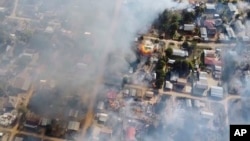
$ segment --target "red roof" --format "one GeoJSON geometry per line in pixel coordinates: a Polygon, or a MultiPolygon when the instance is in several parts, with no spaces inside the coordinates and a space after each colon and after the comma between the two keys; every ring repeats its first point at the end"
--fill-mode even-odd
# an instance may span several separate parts
{"type": "Polygon", "coordinates": [[[129,127],[127,130],[127,141],[134,141],[135,139],[136,129],[133,127],[129,127]]]}
{"type": "Polygon", "coordinates": [[[205,57],[204,62],[206,65],[216,65],[221,66],[221,61],[217,60],[215,59],[217,58],[205,57]]]}
{"type": "Polygon", "coordinates": [[[208,28],[209,29],[214,29],[215,28],[214,25],[215,24],[213,20],[205,20],[204,22],[204,26],[208,28]]]}

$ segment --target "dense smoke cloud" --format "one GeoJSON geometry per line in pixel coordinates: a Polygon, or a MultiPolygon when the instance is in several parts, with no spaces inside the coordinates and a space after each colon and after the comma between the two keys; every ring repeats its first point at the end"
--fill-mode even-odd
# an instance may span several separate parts
{"type": "MultiPolygon", "coordinates": [[[[129,54],[131,60],[135,60],[136,58],[134,54],[131,50],[131,46],[138,32],[147,32],[152,23],[163,10],[167,8],[172,9],[181,9],[188,6],[188,2],[178,3],[168,0],[159,0],[155,1],[151,0],[124,0],[120,6],[118,1],[102,0],[77,0],[73,1],[60,1],[56,7],[49,7],[53,9],[56,8],[63,23],[63,28],[72,31],[74,39],[74,45],[70,49],[70,45],[60,44],[58,45],[57,49],[62,48],[64,50],[58,53],[59,58],[52,60],[57,64],[65,64],[61,65],[51,66],[52,76],[57,75],[60,79],[60,71],[65,72],[69,69],[68,65],[73,66],[79,59],[72,58],[72,54],[81,54],[75,51],[75,48],[82,48],[82,55],[91,55],[91,61],[85,64],[89,66],[82,71],[84,74],[76,76],[76,82],[69,84],[73,86],[85,84],[85,85],[92,86],[88,83],[94,84],[93,82],[100,77],[100,71],[105,71],[104,74],[108,74],[107,79],[114,80],[118,79],[113,77],[116,73],[125,71],[128,69],[129,65],[125,58],[129,54]],[[84,32],[90,32],[90,35],[85,35],[84,32]],[[89,38],[91,41],[84,39],[89,38]]],[[[166,126],[161,129],[157,129],[159,140],[167,140],[182,141],[184,140],[189,141],[194,141],[195,134],[192,129],[199,129],[202,133],[196,133],[203,137],[202,131],[206,131],[205,125],[201,127],[199,124],[204,124],[195,120],[187,120],[195,116],[199,117],[199,113],[191,113],[183,111],[182,112],[175,110],[169,114],[173,117],[169,118],[170,115],[164,115],[161,124],[166,126]],[[170,134],[165,134],[167,132],[170,134]]],[[[150,136],[145,140],[150,141],[156,140],[155,138],[150,136]]],[[[69,82],[65,82],[63,86],[67,87],[69,82]]],[[[120,137],[117,137],[116,141],[120,141],[120,137]]],[[[59,40],[66,40],[63,38],[59,38],[59,40]]],[[[49,49],[44,52],[48,53],[49,49]]],[[[127,113],[128,115],[133,113],[127,113]]]]}

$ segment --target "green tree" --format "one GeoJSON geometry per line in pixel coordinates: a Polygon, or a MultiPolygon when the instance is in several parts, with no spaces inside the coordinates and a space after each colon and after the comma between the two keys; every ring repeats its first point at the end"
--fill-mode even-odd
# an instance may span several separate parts
{"type": "Polygon", "coordinates": [[[27,114],[28,110],[28,108],[22,104],[17,108],[17,110],[18,112],[23,114],[25,116],[27,114]]]}
{"type": "Polygon", "coordinates": [[[205,56],[204,52],[202,52],[200,58],[201,63],[204,64],[205,63],[205,59],[204,61],[205,58],[205,56]]]}
{"type": "Polygon", "coordinates": [[[155,83],[157,89],[161,89],[164,83],[164,78],[162,76],[161,78],[157,79],[155,83]]]}
{"type": "Polygon", "coordinates": [[[157,78],[155,79],[165,78],[165,73],[163,69],[161,70],[156,70],[156,73],[157,75],[156,74],[157,78]]]}
{"type": "Polygon", "coordinates": [[[165,59],[159,59],[156,65],[156,70],[160,70],[164,68],[166,64],[164,60],[165,59]]]}
{"type": "Polygon", "coordinates": [[[194,12],[190,12],[185,10],[182,12],[183,20],[185,23],[190,23],[194,21],[195,17],[195,13],[194,12]]]}
{"type": "Polygon", "coordinates": [[[165,51],[165,55],[168,57],[172,56],[173,53],[173,49],[170,47],[168,47],[165,51]]]}
{"type": "Polygon", "coordinates": [[[186,61],[188,60],[183,60],[181,63],[181,67],[183,72],[185,73],[189,71],[190,69],[190,62],[186,61]]]}
{"type": "Polygon", "coordinates": [[[197,41],[192,41],[191,44],[188,49],[187,49],[189,53],[193,52],[197,47],[197,41]]]}
{"type": "Polygon", "coordinates": [[[171,23],[175,23],[176,21],[178,23],[181,19],[181,15],[178,13],[174,13],[171,18],[171,23]]]}
{"type": "Polygon", "coordinates": [[[189,47],[189,43],[186,41],[184,41],[182,45],[182,46],[184,49],[188,49],[189,47]]]}
{"type": "Polygon", "coordinates": [[[76,108],[78,106],[79,102],[79,97],[75,96],[74,96],[73,97],[69,99],[68,104],[71,108],[76,108]]]}
{"type": "Polygon", "coordinates": [[[195,9],[195,17],[199,16],[204,12],[204,8],[201,6],[196,6],[195,9]]]}
{"type": "Polygon", "coordinates": [[[173,22],[175,23],[171,23],[169,29],[168,30],[171,37],[173,36],[178,29],[179,25],[179,23],[177,22],[173,22]]]}
{"type": "Polygon", "coordinates": [[[178,71],[182,70],[182,61],[180,60],[176,60],[173,65],[173,70],[180,72],[178,71]]]}

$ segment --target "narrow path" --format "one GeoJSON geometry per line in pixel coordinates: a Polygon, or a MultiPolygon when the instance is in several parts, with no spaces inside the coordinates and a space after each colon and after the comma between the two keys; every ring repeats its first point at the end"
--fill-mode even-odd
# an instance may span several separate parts
{"type": "Polygon", "coordinates": [[[16,12],[19,1],[20,0],[15,0],[13,9],[11,15],[11,17],[16,17],[16,12]]]}
{"type": "MultiPolygon", "coordinates": [[[[99,67],[96,77],[97,79],[95,83],[94,81],[93,87],[94,85],[94,89],[91,94],[90,104],[89,104],[84,126],[82,130],[82,135],[85,136],[86,136],[87,129],[91,126],[94,115],[94,113],[93,111],[96,101],[97,94],[100,87],[103,81],[103,75],[105,66],[105,63],[101,63],[101,65],[99,67]]],[[[110,38],[112,35],[115,31],[116,30],[117,18],[119,17],[120,9],[122,2],[121,0],[116,0],[115,11],[111,25],[111,30],[110,28],[111,34],[110,38]]],[[[101,56],[100,55],[100,60],[105,60],[107,53],[103,52],[101,56]]],[[[108,47],[110,43],[111,45],[112,39],[108,39],[107,41],[107,45],[108,47]]],[[[106,51],[108,50],[103,50],[106,51]]]]}

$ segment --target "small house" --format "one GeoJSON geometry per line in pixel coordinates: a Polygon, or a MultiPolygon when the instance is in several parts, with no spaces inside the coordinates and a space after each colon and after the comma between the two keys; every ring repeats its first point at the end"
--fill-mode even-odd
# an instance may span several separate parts
{"type": "Polygon", "coordinates": [[[15,141],[24,141],[24,137],[20,137],[16,136],[14,140],[15,141]]]}
{"type": "Polygon", "coordinates": [[[103,101],[99,101],[97,105],[97,109],[100,110],[104,110],[104,107],[105,105],[103,101]]]}
{"type": "Polygon", "coordinates": [[[194,106],[197,108],[203,108],[207,105],[205,103],[200,101],[201,100],[194,100],[194,106]]]}
{"type": "Polygon", "coordinates": [[[199,81],[198,81],[195,83],[195,87],[201,89],[208,89],[208,82],[206,77],[199,77],[199,81]]]}
{"type": "Polygon", "coordinates": [[[171,55],[175,56],[184,57],[188,57],[188,55],[189,55],[187,51],[182,50],[178,49],[173,49],[173,54],[171,55]]]}
{"type": "Polygon", "coordinates": [[[105,123],[108,119],[108,114],[104,113],[97,113],[96,115],[98,122],[103,123],[105,123]]]}
{"type": "Polygon", "coordinates": [[[36,115],[32,113],[28,113],[26,116],[26,117],[25,121],[23,125],[24,125],[24,127],[35,129],[37,128],[40,122],[40,118],[36,115]]]}
{"type": "Polygon", "coordinates": [[[152,98],[154,95],[155,94],[151,91],[146,91],[145,93],[145,97],[148,98],[152,98]]]}
{"type": "Polygon", "coordinates": [[[165,83],[165,89],[170,90],[174,89],[173,88],[173,84],[171,82],[167,81],[165,83]]]}
{"type": "Polygon", "coordinates": [[[217,65],[215,65],[214,70],[215,71],[221,72],[222,71],[222,67],[217,65]]]}
{"type": "Polygon", "coordinates": [[[50,125],[52,120],[47,118],[41,118],[40,121],[39,125],[41,126],[45,126],[43,127],[50,125]]]}
{"type": "Polygon", "coordinates": [[[234,23],[234,26],[237,32],[240,32],[245,30],[245,26],[243,24],[240,20],[236,20],[234,23]]]}
{"type": "Polygon", "coordinates": [[[54,31],[53,27],[50,26],[46,27],[45,32],[45,33],[49,33],[50,34],[54,33],[54,31]]]}
{"type": "Polygon", "coordinates": [[[200,30],[200,37],[204,40],[208,40],[207,29],[205,27],[201,27],[200,30]]]}
{"type": "Polygon", "coordinates": [[[230,26],[226,26],[226,29],[225,27],[228,37],[231,39],[236,39],[236,36],[234,31],[230,26]]]}
{"type": "Polygon", "coordinates": [[[189,94],[192,93],[192,87],[187,85],[185,87],[185,93],[189,94]]]}
{"type": "Polygon", "coordinates": [[[31,85],[31,80],[27,78],[25,78],[17,77],[12,84],[12,87],[17,90],[20,91],[24,92],[28,91],[31,85]]]}
{"type": "Polygon", "coordinates": [[[213,66],[216,65],[221,65],[221,61],[216,58],[209,57],[205,57],[204,60],[204,64],[207,65],[213,66]]]}
{"type": "Polygon", "coordinates": [[[180,86],[185,86],[187,83],[187,79],[182,78],[178,78],[177,81],[177,85],[180,86]]]}
{"type": "Polygon", "coordinates": [[[130,96],[135,97],[137,92],[137,90],[135,89],[130,89],[130,96]]]}
{"type": "Polygon", "coordinates": [[[74,131],[78,131],[80,127],[80,122],[76,121],[69,121],[68,125],[67,130],[74,131]]]}
{"type": "Polygon", "coordinates": [[[127,127],[126,134],[126,140],[129,141],[136,141],[136,136],[135,138],[136,134],[136,129],[133,127],[129,127],[128,129],[127,127]]]}
{"type": "Polygon", "coordinates": [[[200,113],[203,118],[209,119],[213,118],[214,114],[211,112],[205,111],[201,111],[200,113]]]}
{"type": "Polygon", "coordinates": [[[236,7],[237,6],[232,3],[228,3],[228,12],[231,16],[235,16],[234,15],[238,14],[238,8],[236,7]]]}
{"type": "Polygon", "coordinates": [[[191,99],[186,99],[186,103],[187,107],[192,107],[192,104],[191,99]]]}
{"type": "Polygon", "coordinates": [[[205,57],[209,57],[213,58],[217,57],[214,55],[216,55],[214,50],[203,50],[204,54],[205,57]]]}
{"type": "Polygon", "coordinates": [[[194,31],[195,27],[195,24],[184,24],[183,29],[185,31],[194,31]]]}
{"type": "Polygon", "coordinates": [[[229,41],[229,37],[223,33],[220,33],[219,36],[219,41],[222,42],[228,42],[229,41]]]}
{"type": "Polygon", "coordinates": [[[206,3],[205,6],[205,12],[208,13],[215,13],[216,11],[216,5],[212,3],[206,3]]]}
{"type": "Polygon", "coordinates": [[[78,118],[79,112],[78,110],[70,109],[69,112],[68,116],[70,117],[77,118],[78,118]]]}
{"type": "Polygon", "coordinates": [[[221,99],[225,96],[224,95],[223,88],[221,87],[215,86],[211,86],[210,90],[210,94],[212,98],[213,97],[221,99]]]}
{"type": "Polygon", "coordinates": [[[178,77],[179,79],[179,74],[175,72],[171,71],[170,74],[170,81],[173,82],[177,82],[178,77]]]}
{"type": "Polygon", "coordinates": [[[172,59],[168,59],[168,64],[174,64],[175,62],[176,61],[172,59]]]}
{"type": "Polygon", "coordinates": [[[203,24],[204,26],[205,27],[206,27],[208,35],[211,35],[212,36],[216,34],[217,32],[217,30],[215,26],[215,21],[213,20],[205,20],[203,24]]]}

